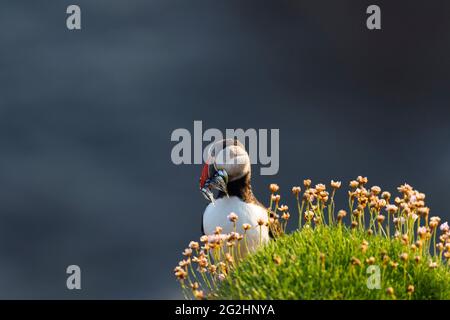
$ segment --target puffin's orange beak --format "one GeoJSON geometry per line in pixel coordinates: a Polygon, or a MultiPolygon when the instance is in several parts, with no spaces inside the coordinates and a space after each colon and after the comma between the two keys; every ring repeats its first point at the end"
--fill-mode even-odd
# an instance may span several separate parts
{"type": "Polygon", "coordinates": [[[211,190],[211,181],[209,175],[209,167],[207,162],[203,167],[200,179],[200,189],[202,193],[205,198],[206,199],[211,202],[214,203],[214,196],[212,191],[211,190]]]}
{"type": "Polygon", "coordinates": [[[202,189],[205,185],[206,182],[209,178],[209,165],[206,163],[203,167],[201,174],[200,181],[200,189],[202,189]]]}

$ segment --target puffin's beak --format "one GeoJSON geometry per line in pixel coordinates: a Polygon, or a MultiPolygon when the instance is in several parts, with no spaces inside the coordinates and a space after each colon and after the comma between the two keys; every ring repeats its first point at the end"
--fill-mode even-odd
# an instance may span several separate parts
{"type": "Polygon", "coordinates": [[[200,189],[204,197],[204,198],[213,203],[214,203],[214,196],[211,190],[212,185],[211,184],[211,180],[209,177],[209,168],[207,163],[203,166],[202,173],[200,179],[200,189]]]}
{"type": "Polygon", "coordinates": [[[202,175],[200,179],[200,189],[205,199],[206,199],[214,204],[214,195],[212,189],[218,190],[224,193],[228,196],[227,186],[228,180],[228,175],[226,171],[222,169],[216,171],[212,178],[209,177],[208,169],[208,165],[205,165],[202,171],[202,175]]]}

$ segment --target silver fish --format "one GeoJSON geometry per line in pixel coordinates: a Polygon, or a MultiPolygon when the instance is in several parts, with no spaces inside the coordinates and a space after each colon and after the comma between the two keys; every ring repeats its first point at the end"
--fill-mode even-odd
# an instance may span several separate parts
{"type": "Polygon", "coordinates": [[[214,196],[212,192],[209,187],[210,185],[207,180],[207,183],[206,181],[205,185],[201,190],[202,194],[206,200],[210,201],[210,202],[214,203],[214,196]]]}

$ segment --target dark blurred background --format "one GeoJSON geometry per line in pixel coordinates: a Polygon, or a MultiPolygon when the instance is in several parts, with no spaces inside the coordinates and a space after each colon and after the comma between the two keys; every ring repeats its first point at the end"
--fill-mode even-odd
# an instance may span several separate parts
{"type": "Polygon", "coordinates": [[[351,1],[251,0],[247,1],[165,0],[28,1],[2,0],[0,4],[0,298],[181,298],[172,270],[188,241],[199,238],[201,216],[206,204],[198,190],[199,165],[174,166],[170,159],[172,131],[178,127],[193,131],[193,120],[202,120],[204,128],[280,128],[280,170],[277,176],[260,176],[258,166],[254,165],[254,191],[261,200],[266,200],[268,183],[278,182],[289,206],[294,207],[289,189],[308,176],[316,182],[327,182],[331,179],[347,181],[359,175],[368,175],[370,183],[391,190],[406,181],[425,193],[433,213],[449,218],[450,174],[450,26],[448,1],[351,1]],[[73,3],[81,5],[83,30],[74,32],[66,29],[66,7],[73,3]],[[366,27],[366,7],[374,2],[382,9],[382,31],[369,31],[366,27]],[[76,264],[82,268],[82,291],[66,290],[66,266],[76,264]]]}

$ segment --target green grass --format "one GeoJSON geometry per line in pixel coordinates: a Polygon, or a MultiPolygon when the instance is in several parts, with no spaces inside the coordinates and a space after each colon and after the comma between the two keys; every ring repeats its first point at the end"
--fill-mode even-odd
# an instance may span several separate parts
{"type": "Polygon", "coordinates": [[[419,263],[415,262],[414,257],[419,254],[403,244],[400,240],[374,235],[370,236],[360,231],[352,231],[344,226],[321,226],[314,228],[305,228],[271,242],[239,263],[215,291],[215,298],[220,299],[450,299],[450,267],[438,261],[438,267],[432,270],[429,266],[431,256],[424,252],[419,263]],[[380,267],[381,289],[368,289],[367,282],[371,274],[367,273],[368,263],[366,259],[375,257],[375,265],[380,267]],[[364,254],[360,247],[364,239],[369,243],[367,250],[364,254]],[[361,261],[361,266],[351,264],[353,256],[361,261]],[[408,253],[408,260],[403,262],[400,258],[401,253],[408,253]],[[407,290],[408,285],[414,285],[414,292],[408,295],[407,290]],[[390,295],[385,291],[389,287],[394,288],[394,296],[390,295]],[[391,262],[398,262],[397,268],[391,267],[391,262]],[[382,257],[387,254],[388,259],[383,261],[382,257]]]}

